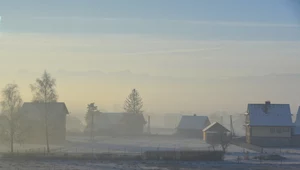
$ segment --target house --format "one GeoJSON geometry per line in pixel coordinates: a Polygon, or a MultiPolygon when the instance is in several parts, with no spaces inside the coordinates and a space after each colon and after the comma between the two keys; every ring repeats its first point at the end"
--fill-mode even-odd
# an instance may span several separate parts
{"type": "Polygon", "coordinates": [[[202,130],[210,124],[210,122],[207,116],[203,116],[191,115],[193,116],[188,115],[184,115],[181,119],[177,128],[177,130],[176,135],[184,137],[201,138],[203,137],[203,132],[202,130]]]}
{"type": "Polygon", "coordinates": [[[269,101],[264,102],[266,103],[260,104],[249,104],[247,109],[245,127],[246,125],[246,142],[252,144],[265,147],[279,147],[290,146],[291,142],[293,126],[292,119],[292,115],[290,109],[290,104],[273,104],[269,101]]]}
{"type": "Polygon", "coordinates": [[[220,137],[229,136],[226,134],[230,132],[230,131],[222,125],[220,123],[216,122],[215,122],[211,124],[210,125],[203,129],[203,140],[209,143],[212,141],[215,142],[219,142],[223,139],[220,137]]]}
{"type": "MultiPolygon", "coordinates": [[[[114,133],[114,131],[120,122],[123,117],[123,114],[125,113],[105,112],[99,112],[94,115],[94,125],[95,133],[98,135],[110,135],[114,133]]],[[[85,130],[88,134],[90,131],[90,124],[88,124],[85,130]]]]}
{"type": "Polygon", "coordinates": [[[46,103],[29,102],[25,102],[20,110],[20,112],[25,118],[24,122],[30,126],[30,131],[28,136],[23,143],[38,144],[46,144],[45,123],[45,113],[47,113],[49,141],[50,144],[61,144],[65,142],[66,134],[66,117],[69,113],[65,103],[61,102],[55,102],[44,104],[46,103]]]}
{"type": "MultiPolygon", "coordinates": [[[[102,113],[100,112],[94,115],[94,130],[96,135],[133,135],[142,134],[144,130],[144,126],[146,123],[143,114],[135,114],[125,113],[119,112],[121,113],[106,112],[102,113]]],[[[90,133],[90,127],[88,124],[85,130],[86,133],[90,133]]]]}
{"type": "Polygon", "coordinates": [[[118,134],[123,135],[139,135],[143,134],[144,130],[144,126],[145,126],[147,122],[145,120],[143,114],[128,113],[124,113],[117,130],[118,134]]]}

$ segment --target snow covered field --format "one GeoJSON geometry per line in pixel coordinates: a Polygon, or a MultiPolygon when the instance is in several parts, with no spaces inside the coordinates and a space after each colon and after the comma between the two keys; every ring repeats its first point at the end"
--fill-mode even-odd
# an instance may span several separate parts
{"type": "Polygon", "coordinates": [[[291,165],[282,164],[284,165],[268,164],[261,164],[263,165],[256,164],[240,163],[242,164],[230,163],[210,163],[188,162],[113,162],[107,162],[75,161],[1,161],[0,170],[197,170],[258,170],[300,170],[300,165],[291,165]]]}
{"type": "MultiPolygon", "coordinates": [[[[167,169],[180,169],[185,170],[189,169],[212,170],[238,170],[240,169],[245,170],[249,169],[254,170],[270,169],[279,170],[296,170],[300,169],[300,149],[272,149],[264,150],[270,153],[276,152],[288,159],[284,161],[265,161],[261,162],[254,160],[241,160],[238,164],[237,159],[238,156],[243,157],[245,149],[232,145],[228,149],[224,162],[214,162],[210,163],[196,162],[180,162],[176,161],[172,162],[159,162],[139,161],[113,162],[71,161],[15,161],[1,160],[0,166],[0,170],[4,169],[19,170],[23,169],[26,170],[61,170],[65,169],[72,170],[96,170],[128,169],[132,170],[137,169],[167,169]]],[[[94,142],[90,142],[88,137],[68,137],[65,146],[50,146],[55,152],[72,153],[94,153],[109,152],[132,153],[138,154],[147,150],[183,150],[187,149],[198,150],[209,150],[210,145],[198,139],[180,139],[170,138],[148,137],[97,137],[94,142]]],[[[26,145],[22,146],[16,145],[16,150],[23,152],[31,150],[43,152],[44,145],[26,145]]],[[[260,154],[249,150],[251,158],[260,154]]],[[[5,152],[9,149],[5,146],[1,146],[0,150],[5,152]]]]}

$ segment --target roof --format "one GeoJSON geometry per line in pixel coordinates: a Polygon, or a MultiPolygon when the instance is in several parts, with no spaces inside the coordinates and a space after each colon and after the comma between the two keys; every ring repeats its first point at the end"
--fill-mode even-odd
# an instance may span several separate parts
{"type": "Polygon", "coordinates": [[[105,113],[101,113],[101,115],[105,115],[107,118],[109,122],[109,123],[114,124],[118,124],[121,120],[123,117],[124,113],[120,113],[116,112],[117,113],[113,112],[103,112],[105,113]]]}
{"type": "Polygon", "coordinates": [[[95,118],[95,122],[97,122],[93,125],[97,128],[102,129],[109,129],[113,127],[115,125],[119,124],[122,118],[124,113],[114,113],[104,112],[106,113],[102,113],[98,114],[95,118]]]}
{"type": "Polygon", "coordinates": [[[121,123],[130,124],[135,124],[139,123],[145,125],[147,123],[144,118],[143,114],[130,113],[126,113],[124,114],[123,115],[123,116],[121,120],[121,123]]]}
{"type": "Polygon", "coordinates": [[[208,117],[206,116],[197,116],[193,115],[195,116],[184,115],[181,119],[177,128],[178,129],[186,129],[201,130],[205,128],[206,126],[207,121],[209,121],[208,117]]]}
{"type": "Polygon", "coordinates": [[[246,115],[248,115],[248,118],[247,125],[254,126],[293,126],[292,117],[289,104],[272,104],[268,103],[270,104],[248,104],[248,107],[246,115]]]}
{"type": "Polygon", "coordinates": [[[294,122],[295,126],[300,127],[300,107],[299,105],[298,109],[295,122],[295,124],[294,122]]]}
{"type": "MultiPolygon", "coordinates": [[[[22,107],[20,111],[23,114],[27,114],[31,115],[32,118],[38,114],[44,114],[45,106],[45,104],[44,103],[30,102],[25,102],[22,107]]],[[[69,112],[65,104],[66,103],[60,102],[50,102],[52,103],[47,103],[47,108],[49,115],[55,115],[60,114],[65,115],[69,114],[69,112]]]]}
{"type": "Polygon", "coordinates": [[[213,122],[215,123],[211,123],[210,125],[203,129],[204,133],[206,131],[213,131],[211,132],[215,131],[217,131],[212,129],[216,128],[222,129],[223,132],[229,132],[229,130],[219,123],[217,122],[213,122]]]}

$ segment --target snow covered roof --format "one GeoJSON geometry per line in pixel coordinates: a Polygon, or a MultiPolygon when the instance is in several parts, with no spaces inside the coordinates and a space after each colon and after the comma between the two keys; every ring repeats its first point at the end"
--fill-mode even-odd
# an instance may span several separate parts
{"type": "Polygon", "coordinates": [[[248,125],[253,126],[293,126],[292,117],[289,104],[272,104],[269,102],[264,103],[266,104],[248,104],[247,115],[248,115],[248,119],[247,121],[248,125]]]}
{"type": "Polygon", "coordinates": [[[222,128],[222,131],[227,132],[229,132],[229,130],[219,123],[217,122],[213,122],[215,123],[211,123],[210,125],[203,129],[204,133],[206,131],[211,131],[209,130],[214,128],[212,127],[215,127],[219,129],[220,131],[222,128]]]}
{"type": "Polygon", "coordinates": [[[187,129],[200,130],[204,129],[207,125],[207,123],[209,120],[207,116],[199,116],[193,115],[195,116],[183,115],[181,119],[177,128],[178,129],[187,129]]]}

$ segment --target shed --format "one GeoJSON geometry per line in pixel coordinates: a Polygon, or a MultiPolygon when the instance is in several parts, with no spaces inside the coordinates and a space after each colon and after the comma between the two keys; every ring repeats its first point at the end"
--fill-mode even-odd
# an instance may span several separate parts
{"type": "Polygon", "coordinates": [[[215,122],[211,124],[204,129],[203,130],[203,140],[210,140],[210,138],[217,138],[215,137],[220,136],[220,134],[224,134],[230,132],[229,130],[219,123],[217,122],[215,122]]]}

